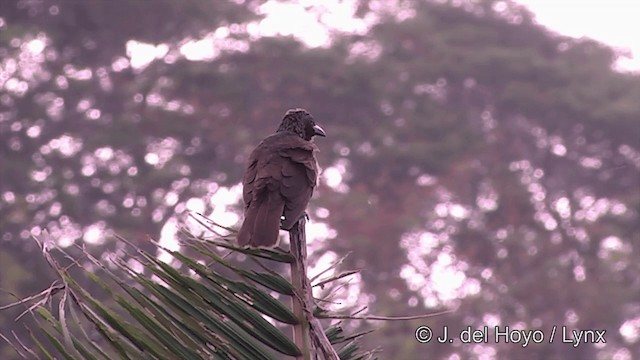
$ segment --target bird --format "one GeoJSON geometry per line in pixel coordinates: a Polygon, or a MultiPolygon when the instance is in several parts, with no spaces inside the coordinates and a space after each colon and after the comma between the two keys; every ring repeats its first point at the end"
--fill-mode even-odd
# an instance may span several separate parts
{"type": "Polygon", "coordinates": [[[315,123],[315,119],[307,110],[296,108],[287,111],[275,133],[262,140],[250,154],[243,178],[244,219],[237,236],[238,246],[256,248],[277,246],[279,229],[290,230],[306,213],[306,208],[318,181],[318,165],[316,155],[318,149],[312,140],[314,136],[326,137],[325,131],[315,123]]]}

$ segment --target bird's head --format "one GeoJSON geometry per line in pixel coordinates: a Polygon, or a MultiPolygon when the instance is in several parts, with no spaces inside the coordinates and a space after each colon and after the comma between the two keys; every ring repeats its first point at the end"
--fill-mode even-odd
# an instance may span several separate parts
{"type": "Polygon", "coordinates": [[[320,126],[316,125],[313,117],[310,113],[303,109],[289,109],[286,113],[277,131],[279,132],[283,131],[292,132],[298,135],[302,138],[308,141],[312,139],[315,135],[326,137],[326,134],[320,126]]]}

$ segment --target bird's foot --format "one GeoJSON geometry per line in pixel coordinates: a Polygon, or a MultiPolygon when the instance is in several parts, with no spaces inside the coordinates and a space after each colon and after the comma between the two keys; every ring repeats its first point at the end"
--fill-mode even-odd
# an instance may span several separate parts
{"type": "Polygon", "coordinates": [[[288,228],[284,226],[283,222],[287,221],[284,218],[282,223],[281,221],[280,229],[287,231],[290,231],[303,219],[309,220],[309,216],[307,212],[305,211],[300,217],[300,218],[289,227],[288,228]]]}

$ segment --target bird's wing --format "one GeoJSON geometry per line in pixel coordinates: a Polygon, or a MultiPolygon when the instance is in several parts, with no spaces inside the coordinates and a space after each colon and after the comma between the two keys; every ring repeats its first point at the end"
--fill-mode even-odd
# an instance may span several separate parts
{"type": "Polygon", "coordinates": [[[281,168],[282,179],[280,189],[282,196],[286,199],[285,204],[284,215],[285,219],[282,224],[283,228],[288,229],[292,227],[303,214],[313,193],[317,180],[317,164],[313,148],[298,147],[279,150],[279,154],[283,160],[281,168]]]}
{"type": "MultiPolygon", "coordinates": [[[[317,163],[315,155],[315,147],[299,147],[295,148],[285,149],[280,151],[280,155],[285,158],[288,158],[294,164],[296,164],[304,170],[303,176],[305,176],[310,186],[315,188],[318,174],[317,163]]],[[[284,169],[283,168],[283,175],[288,175],[284,173],[284,169]]]]}
{"type": "Polygon", "coordinates": [[[274,246],[277,242],[281,216],[284,210],[284,200],[279,191],[281,179],[281,164],[284,159],[277,154],[262,156],[262,146],[252,156],[243,179],[243,196],[245,204],[245,217],[238,233],[238,242],[240,246],[260,247],[264,246],[269,247],[274,246]]]}
{"type": "Polygon", "coordinates": [[[250,204],[252,199],[255,186],[255,181],[257,173],[258,160],[252,153],[248,167],[246,169],[243,179],[243,199],[245,204],[245,208],[248,208],[250,204]]]}
{"type": "Polygon", "coordinates": [[[243,198],[246,211],[250,206],[265,191],[277,191],[284,198],[285,206],[284,213],[285,219],[282,224],[283,228],[287,229],[291,228],[303,214],[312,195],[317,182],[317,163],[315,155],[317,148],[313,143],[287,133],[277,133],[267,138],[261,142],[250,156],[243,180],[243,198]]]}

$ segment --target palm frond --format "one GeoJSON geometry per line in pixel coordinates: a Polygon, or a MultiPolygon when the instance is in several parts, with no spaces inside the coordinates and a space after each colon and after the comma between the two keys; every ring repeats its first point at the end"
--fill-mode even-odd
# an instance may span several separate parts
{"type": "MultiPolygon", "coordinates": [[[[199,259],[157,246],[174,257],[172,265],[162,261],[123,238],[117,238],[128,247],[130,259],[99,260],[82,247],[81,256],[85,263],[73,259],[64,252],[39,241],[45,258],[58,278],[46,291],[0,308],[23,306],[35,318],[38,329],[30,333],[31,345],[25,345],[19,339],[17,344],[3,334],[0,339],[11,344],[22,358],[111,360],[116,359],[254,359],[263,360],[279,359],[286,355],[301,359],[312,359],[288,334],[289,328],[309,319],[294,313],[290,305],[282,302],[282,297],[295,301],[301,292],[291,282],[262,263],[268,261],[289,265],[296,260],[291,253],[278,249],[244,249],[222,240],[206,239],[189,234],[180,244],[199,259]],[[244,255],[264,270],[255,270],[237,263],[222,255],[221,251],[244,255]],[[62,259],[71,261],[71,266],[61,266],[62,259]],[[132,261],[142,266],[142,270],[131,266],[132,261]]],[[[366,333],[347,336],[331,328],[321,334],[339,347],[336,352],[340,359],[371,359],[372,352],[359,353],[356,340],[366,333]]],[[[342,274],[323,281],[323,285],[342,278],[342,274]]],[[[306,328],[317,328],[318,320],[313,324],[306,328]]],[[[207,226],[214,223],[200,222],[207,226]]]]}

